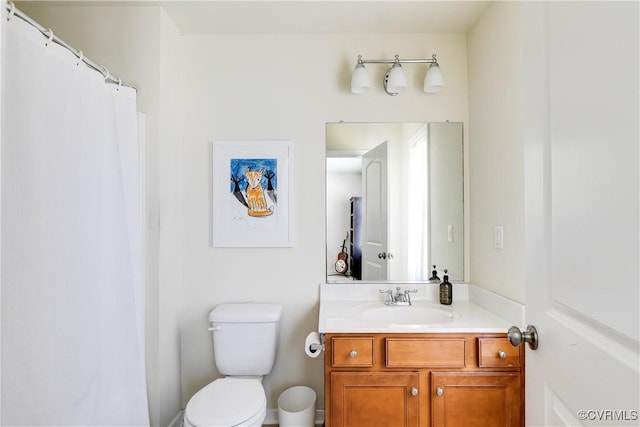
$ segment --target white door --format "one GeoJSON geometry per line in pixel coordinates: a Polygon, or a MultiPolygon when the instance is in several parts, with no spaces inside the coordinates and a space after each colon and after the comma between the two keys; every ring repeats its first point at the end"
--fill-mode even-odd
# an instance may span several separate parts
{"type": "Polygon", "coordinates": [[[639,425],[639,271],[639,87],[638,2],[531,2],[524,7],[525,157],[526,263],[526,323],[536,325],[539,335],[538,351],[527,351],[526,426],[614,426],[639,425]]]}
{"type": "Polygon", "coordinates": [[[362,280],[387,280],[387,275],[389,258],[388,247],[387,206],[387,142],[385,141],[363,155],[362,162],[363,202],[363,236],[362,259],[362,280]]]}

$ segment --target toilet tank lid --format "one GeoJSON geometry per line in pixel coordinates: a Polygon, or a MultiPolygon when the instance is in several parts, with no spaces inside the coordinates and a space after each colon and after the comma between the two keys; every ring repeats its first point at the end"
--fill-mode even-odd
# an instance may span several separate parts
{"type": "Polygon", "coordinates": [[[232,304],[221,304],[215,307],[210,313],[209,318],[210,322],[219,322],[236,323],[245,322],[249,323],[262,322],[275,322],[280,320],[282,310],[282,306],[278,304],[250,303],[234,303],[232,304]]]}

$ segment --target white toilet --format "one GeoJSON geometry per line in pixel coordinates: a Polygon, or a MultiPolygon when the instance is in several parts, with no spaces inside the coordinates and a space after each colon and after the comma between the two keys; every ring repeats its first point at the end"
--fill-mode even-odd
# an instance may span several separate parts
{"type": "Polygon", "coordinates": [[[242,303],[244,304],[221,304],[210,313],[209,319],[212,323],[215,362],[219,372],[226,376],[210,383],[197,392],[189,401],[185,410],[184,427],[224,427],[241,426],[245,427],[261,426],[266,414],[266,398],[262,382],[263,376],[271,372],[276,358],[279,334],[279,323],[282,311],[282,306],[275,304],[242,303]]]}

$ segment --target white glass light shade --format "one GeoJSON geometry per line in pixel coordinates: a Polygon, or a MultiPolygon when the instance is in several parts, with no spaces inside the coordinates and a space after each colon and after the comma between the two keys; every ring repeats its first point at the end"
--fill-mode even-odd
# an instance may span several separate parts
{"type": "Polygon", "coordinates": [[[429,93],[436,93],[441,91],[444,85],[444,81],[442,72],[438,64],[434,62],[429,68],[425,76],[424,83],[424,92],[429,93]]]}
{"type": "Polygon", "coordinates": [[[358,63],[355,68],[352,75],[351,84],[351,89],[352,93],[358,94],[366,92],[371,86],[369,75],[366,69],[362,63],[358,63]]]}
{"type": "Polygon", "coordinates": [[[385,77],[386,85],[385,90],[390,94],[397,94],[403,91],[407,86],[407,81],[406,76],[400,64],[396,63],[387,73],[385,77]]]}

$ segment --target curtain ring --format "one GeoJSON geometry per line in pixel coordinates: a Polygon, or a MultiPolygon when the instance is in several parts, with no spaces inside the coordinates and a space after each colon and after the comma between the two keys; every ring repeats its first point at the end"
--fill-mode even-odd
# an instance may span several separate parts
{"type": "Polygon", "coordinates": [[[10,9],[7,16],[7,21],[10,21],[13,16],[14,16],[15,12],[15,3],[11,2],[9,2],[10,4],[10,9]]]}
{"type": "Polygon", "coordinates": [[[78,66],[83,62],[84,56],[82,51],[81,50],[77,51],[79,52],[78,60],[76,64],[78,66]]]}
{"type": "Polygon", "coordinates": [[[122,86],[122,83],[121,78],[118,78],[118,84],[117,91],[119,91],[121,86],[122,86]]]}
{"type": "Polygon", "coordinates": [[[48,29],[48,39],[46,43],[45,42],[45,46],[48,46],[50,42],[52,42],[54,35],[52,29],[48,29]]]}
{"type": "Polygon", "coordinates": [[[105,82],[106,81],[110,78],[110,73],[108,69],[106,68],[104,68],[104,70],[106,73],[103,72],[105,82]]]}

